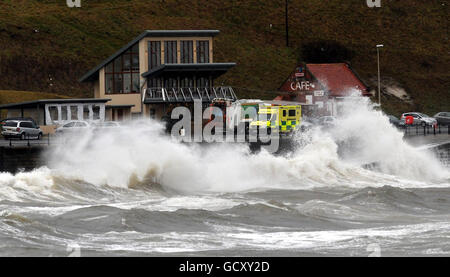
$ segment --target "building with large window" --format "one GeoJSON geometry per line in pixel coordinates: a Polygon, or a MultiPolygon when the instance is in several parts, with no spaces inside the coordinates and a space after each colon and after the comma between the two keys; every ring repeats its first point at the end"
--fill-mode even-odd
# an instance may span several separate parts
{"type": "Polygon", "coordinates": [[[236,65],[233,63],[215,63],[213,59],[213,38],[219,34],[219,30],[147,30],[83,76],[79,81],[84,82],[93,82],[95,98],[106,98],[111,99],[106,106],[106,119],[120,120],[141,115],[147,117],[160,118],[177,105],[184,105],[190,107],[196,99],[201,101],[206,105],[215,98],[224,98],[235,99],[236,95],[231,87],[216,87],[214,83],[215,79],[236,65]]]}

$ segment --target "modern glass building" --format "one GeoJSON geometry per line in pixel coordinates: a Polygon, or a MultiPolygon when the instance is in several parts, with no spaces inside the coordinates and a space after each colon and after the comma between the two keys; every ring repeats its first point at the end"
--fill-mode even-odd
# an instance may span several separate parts
{"type": "Polygon", "coordinates": [[[191,106],[195,99],[202,101],[205,105],[215,98],[237,99],[233,89],[227,86],[215,86],[215,79],[223,74],[236,65],[235,63],[214,63],[213,46],[213,38],[219,34],[219,30],[147,30],[126,45],[83,76],[79,81],[84,82],[93,82],[95,98],[106,98],[111,99],[106,106],[106,118],[112,120],[122,120],[127,118],[140,116],[158,118],[170,112],[172,108],[179,105],[191,106]]]}

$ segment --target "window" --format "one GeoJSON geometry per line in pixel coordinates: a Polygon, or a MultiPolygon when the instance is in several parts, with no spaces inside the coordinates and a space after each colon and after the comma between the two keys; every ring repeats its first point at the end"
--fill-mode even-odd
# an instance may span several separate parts
{"type": "Polygon", "coordinates": [[[48,108],[50,117],[52,121],[56,121],[59,120],[58,111],[57,107],[55,106],[51,106],[48,108]]]}
{"type": "Polygon", "coordinates": [[[163,81],[165,81],[165,88],[168,89],[176,88],[178,87],[177,82],[177,78],[167,78],[163,81]]]}
{"type": "Polygon", "coordinates": [[[156,117],[156,110],[154,109],[150,109],[150,118],[155,119],[156,117]]]}
{"type": "Polygon", "coordinates": [[[84,105],[83,108],[83,119],[86,119],[90,120],[90,116],[89,118],[90,112],[89,105],[84,105]]]}
{"type": "Polygon", "coordinates": [[[123,77],[124,93],[130,93],[131,91],[132,84],[131,77],[132,74],[130,73],[125,73],[124,72],[123,77]]]}
{"type": "Polygon", "coordinates": [[[150,41],[149,44],[149,51],[148,49],[149,57],[149,70],[159,66],[161,65],[161,42],[159,41],[150,41]]]}
{"type": "Polygon", "coordinates": [[[181,53],[180,57],[181,59],[180,63],[193,63],[193,41],[181,41],[180,46],[181,44],[181,53]]]}
{"type": "Polygon", "coordinates": [[[185,77],[183,78],[181,78],[180,83],[181,81],[180,86],[182,88],[193,88],[194,86],[194,82],[193,78],[185,77]]]}
{"type": "Polygon", "coordinates": [[[122,55],[118,57],[113,61],[106,65],[105,70],[105,90],[106,94],[138,93],[140,91],[139,80],[140,80],[139,73],[139,49],[138,44],[135,44],[122,55]]]}
{"type": "Polygon", "coordinates": [[[162,79],[160,78],[151,78],[150,81],[150,88],[161,88],[162,86],[162,79]]]}
{"type": "Polygon", "coordinates": [[[20,127],[27,128],[33,128],[32,123],[30,122],[21,122],[20,125],[20,127]]]}
{"type": "Polygon", "coordinates": [[[177,41],[165,41],[165,63],[177,63],[177,41]]]}
{"type": "Polygon", "coordinates": [[[13,121],[7,121],[4,125],[4,126],[9,127],[17,127],[17,122],[13,121]]]}
{"type": "Polygon", "coordinates": [[[209,41],[197,41],[197,63],[208,63],[210,62],[209,55],[209,41]]]}
{"type": "Polygon", "coordinates": [[[100,118],[100,107],[98,106],[94,106],[93,109],[93,120],[99,120],[100,118]]]}
{"type": "Polygon", "coordinates": [[[204,77],[201,77],[197,79],[196,87],[199,88],[209,88],[209,79],[204,77]]]}
{"type": "Polygon", "coordinates": [[[74,127],[75,123],[76,122],[72,122],[67,124],[66,124],[62,127],[67,128],[74,127]]]}
{"type": "Polygon", "coordinates": [[[71,120],[78,120],[78,106],[72,106],[70,107],[71,113],[71,120]]]}
{"type": "Polygon", "coordinates": [[[109,94],[113,93],[114,89],[114,81],[113,74],[105,74],[106,84],[106,94],[109,94]]]}
{"type": "Polygon", "coordinates": [[[68,111],[67,106],[61,106],[61,120],[68,120],[68,111]]]}
{"type": "Polygon", "coordinates": [[[291,117],[295,117],[296,113],[296,110],[289,110],[288,114],[290,118],[291,117]]]}

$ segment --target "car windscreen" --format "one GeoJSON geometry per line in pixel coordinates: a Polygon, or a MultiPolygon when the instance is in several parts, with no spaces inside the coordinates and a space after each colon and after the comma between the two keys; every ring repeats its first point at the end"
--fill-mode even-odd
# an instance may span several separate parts
{"type": "Polygon", "coordinates": [[[422,113],[418,113],[418,115],[420,115],[422,117],[430,117],[427,115],[422,113]]]}
{"type": "Polygon", "coordinates": [[[17,122],[13,121],[8,121],[6,122],[5,122],[4,126],[11,127],[17,127],[17,122]]]}
{"type": "Polygon", "coordinates": [[[73,122],[63,125],[64,128],[69,128],[74,126],[75,124],[76,123],[73,122]]]}

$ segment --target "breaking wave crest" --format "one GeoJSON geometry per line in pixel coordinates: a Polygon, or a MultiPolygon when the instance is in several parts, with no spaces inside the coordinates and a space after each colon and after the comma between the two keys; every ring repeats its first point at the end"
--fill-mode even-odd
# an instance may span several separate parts
{"type": "Polygon", "coordinates": [[[120,129],[96,133],[89,132],[72,140],[70,144],[60,145],[47,153],[48,167],[39,168],[31,172],[24,172],[14,175],[7,173],[0,173],[0,198],[14,201],[26,198],[31,199],[54,200],[71,198],[101,199],[105,193],[113,198],[131,189],[151,193],[153,189],[161,188],[165,191],[187,194],[223,193],[273,189],[303,190],[324,187],[354,187],[358,188],[391,186],[396,187],[449,187],[449,172],[427,152],[417,150],[403,141],[401,133],[389,124],[388,120],[381,112],[374,110],[368,99],[357,98],[343,106],[343,116],[339,118],[335,127],[324,130],[316,128],[298,136],[299,147],[288,155],[278,156],[262,151],[253,155],[246,144],[184,144],[175,142],[163,134],[163,128],[159,123],[151,121],[135,121],[120,129]],[[363,166],[370,163],[378,165],[376,171],[366,170],[363,166]]]}

